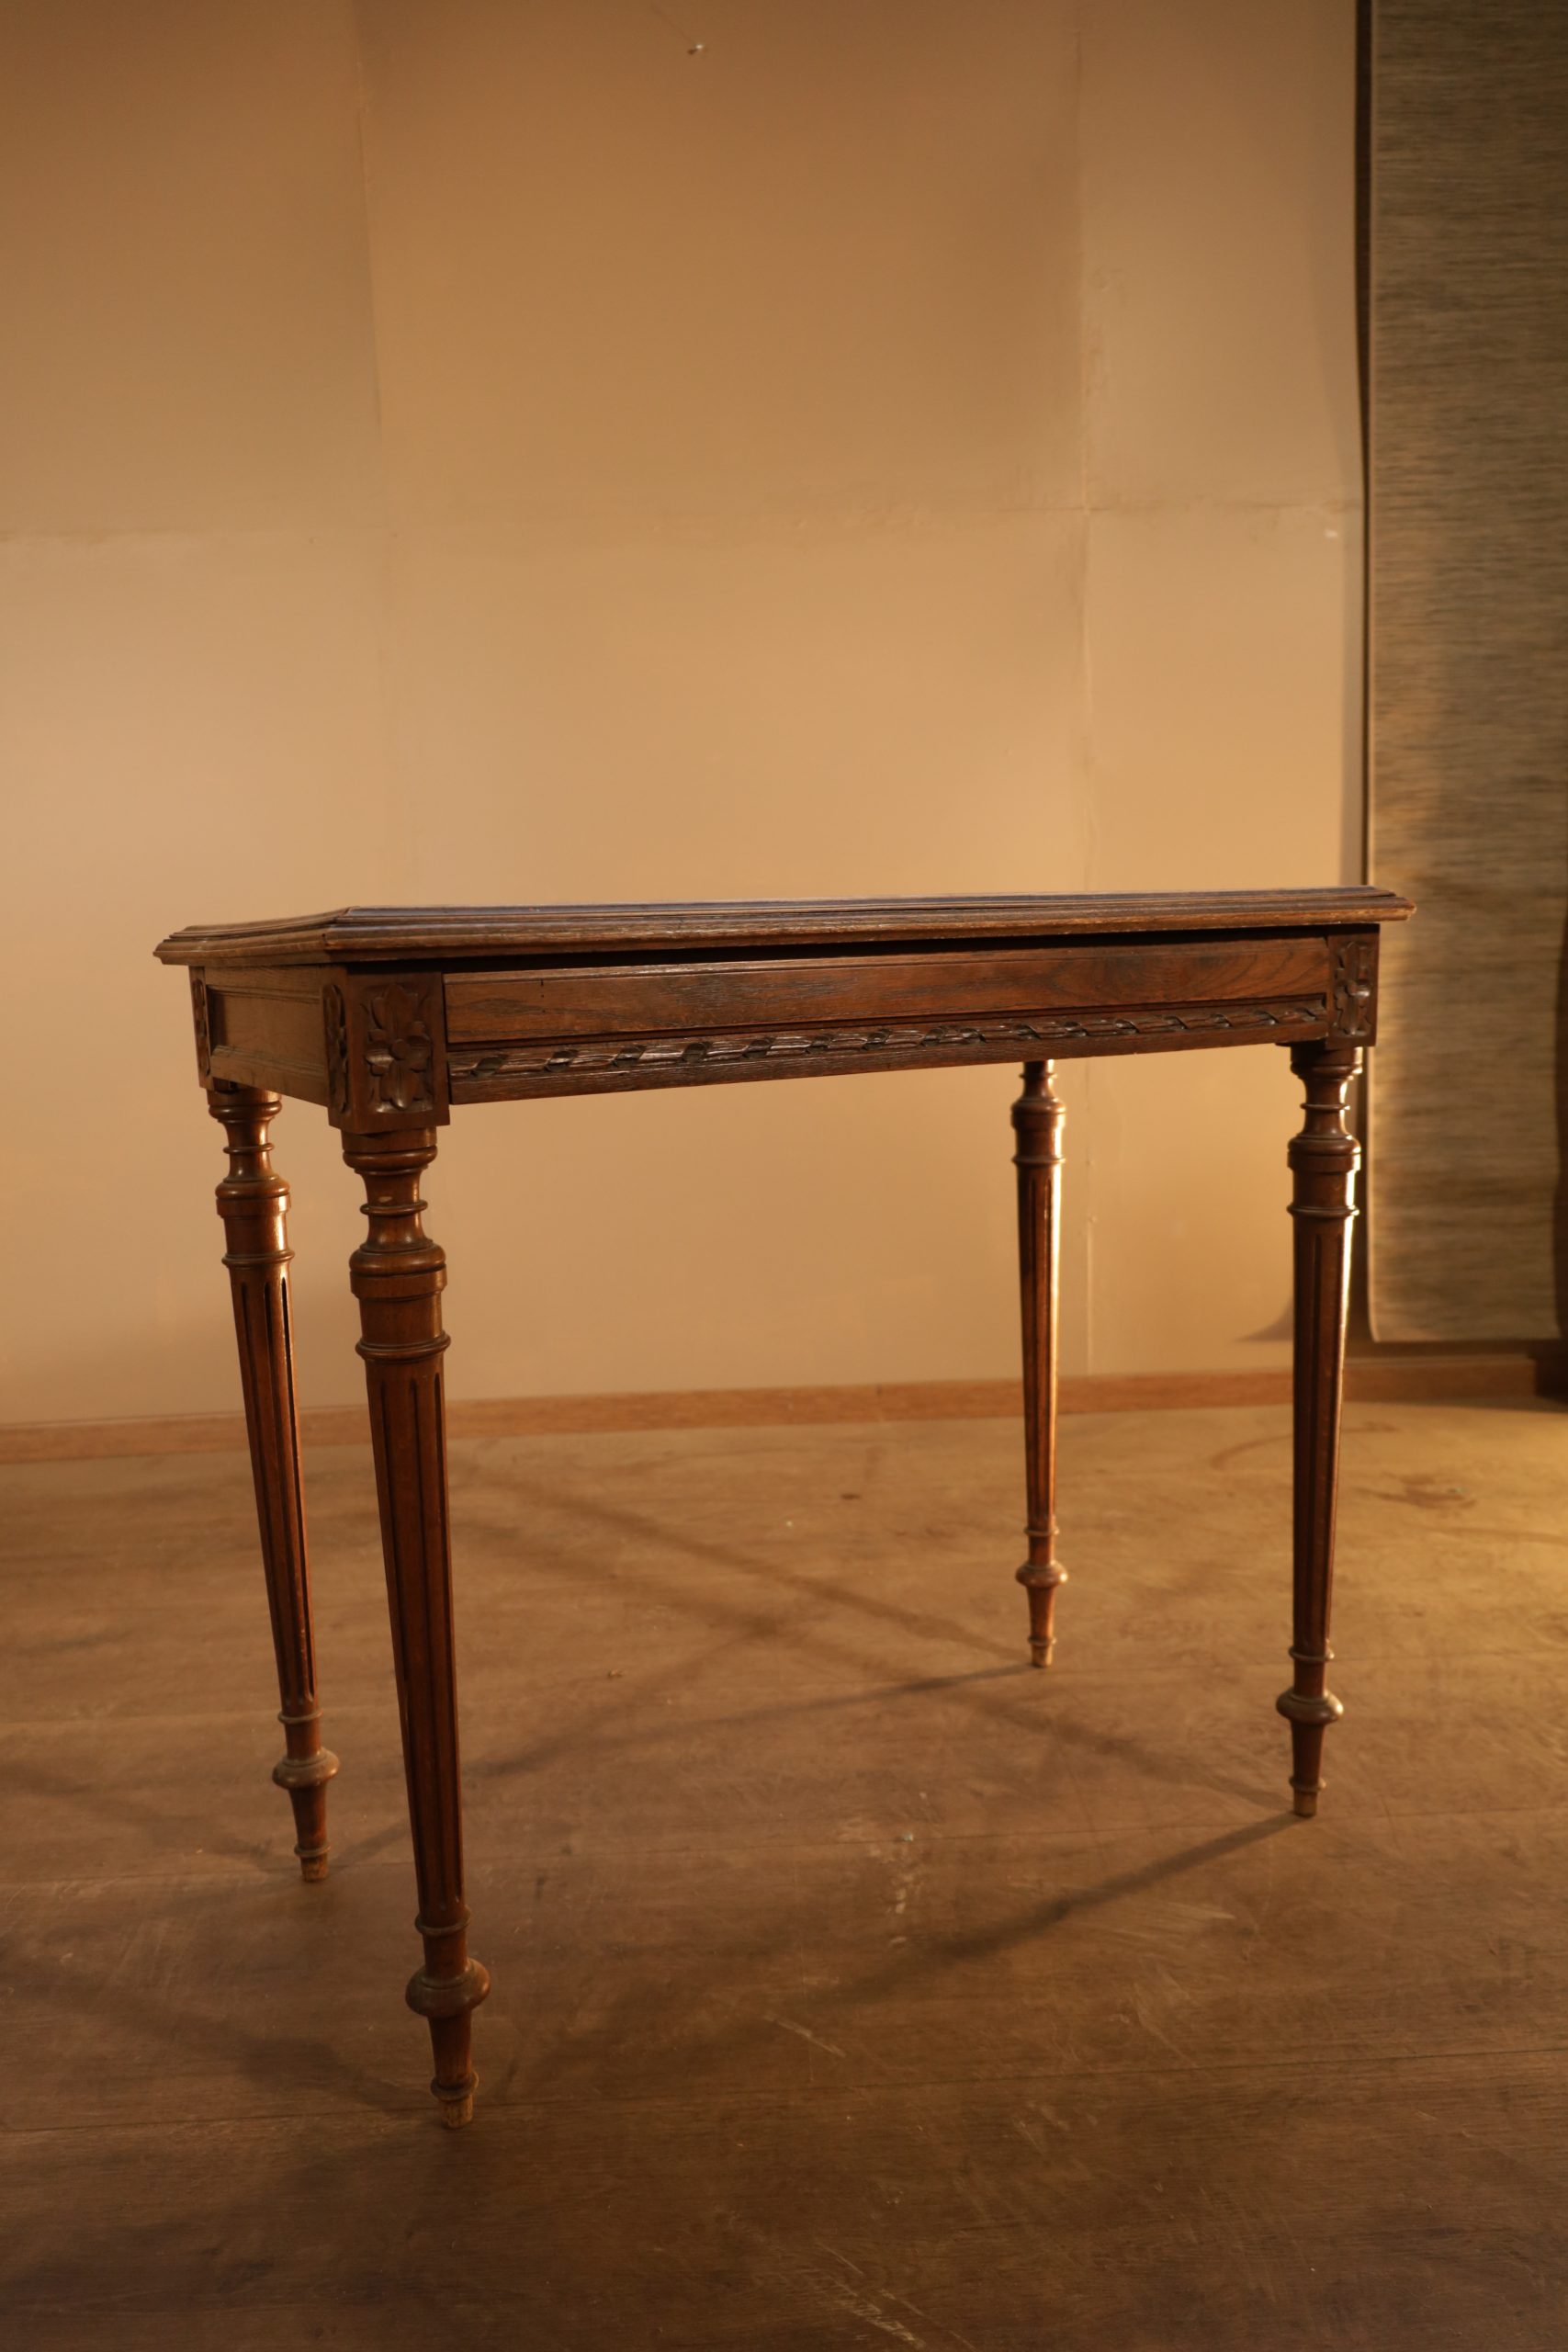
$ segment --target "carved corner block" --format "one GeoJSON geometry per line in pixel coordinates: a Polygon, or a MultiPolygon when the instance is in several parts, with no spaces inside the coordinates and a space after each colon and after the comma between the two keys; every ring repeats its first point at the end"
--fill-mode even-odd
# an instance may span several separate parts
{"type": "Polygon", "coordinates": [[[330,1120],[340,1130],[364,1133],[445,1124],[450,1119],[443,978],[438,971],[387,975],[333,971],[324,979],[321,997],[330,1120]]]}
{"type": "Polygon", "coordinates": [[[1375,1041],[1377,997],[1379,935],[1376,930],[1335,939],[1332,944],[1332,973],[1330,995],[1330,1036],[1358,1045],[1368,1045],[1375,1041]]]}
{"type": "Polygon", "coordinates": [[[202,970],[192,967],[188,973],[199,1080],[204,1088],[209,1088],[212,1082],[210,1062],[210,1027],[205,976],[202,970]]]}

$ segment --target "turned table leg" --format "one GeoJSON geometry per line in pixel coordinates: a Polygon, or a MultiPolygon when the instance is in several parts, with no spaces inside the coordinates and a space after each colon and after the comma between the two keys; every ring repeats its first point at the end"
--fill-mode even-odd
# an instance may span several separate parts
{"type": "Polygon", "coordinates": [[[291,1800],[297,1834],[296,1851],[305,1881],[321,1880],[327,1873],[326,1783],[338,1770],[338,1758],[322,1747],[317,1700],[289,1306],[287,1183],[271,1166],[270,1126],[282,1106],[278,1094],[263,1089],[219,1084],[209,1089],[209,1108],[223,1127],[231,1172],[217,1188],[217,1205],[224,1226],[262,1551],[276,1655],[286,1749],[272,1776],[291,1800]]]}
{"type": "Polygon", "coordinates": [[[1026,1462],[1028,1558],[1016,1573],[1029,1600],[1031,1663],[1038,1668],[1049,1666],[1053,1656],[1055,1594],[1067,1577],[1055,1553],[1057,1381],[1057,1313],[1062,1105],[1052,1091],[1053,1064],[1043,1060],[1023,1065],[1023,1091],[1010,1113],[1016,1136],[1026,1462]]]}
{"type": "Polygon", "coordinates": [[[1293,1395],[1293,1683],[1277,1703],[1292,1727],[1293,1805],[1296,1815],[1309,1818],[1316,1812],[1325,1729],[1344,1713],[1342,1703],[1326,1687],[1339,1442],[1355,1176],[1359,1163],[1359,1147],[1346,1126],[1346,1089],[1361,1064],[1359,1049],[1332,1039],[1292,1048],[1292,1067],[1305,1087],[1305,1118],[1288,1149],[1293,1177],[1294,1317],[1293,1395]]]}
{"type": "Polygon", "coordinates": [[[359,1302],[385,1563],[412,1840],[425,1962],[406,1988],[409,2005],[430,2023],[435,2068],[432,2087],[446,2125],[469,2122],[476,2079],[470,2064],[471,2013],[490,1989],[487,1971],[467,1953],[446,1447],[441,1295],[446,1281],[445,1252],[422,1229],[419,1177],[435,1156],[435,1130],[417,1127],[384,1136],[344,1134],[344,1157],[365,1181],[369,1233],[351,1259],[351,1284],[359,1302]]]}

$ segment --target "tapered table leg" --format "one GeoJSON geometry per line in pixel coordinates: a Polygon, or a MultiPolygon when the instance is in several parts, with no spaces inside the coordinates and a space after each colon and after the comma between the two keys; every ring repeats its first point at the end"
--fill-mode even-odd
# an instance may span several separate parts
{"type": "Polygon", "coordinates": [[[455,2127],[470,2121],[476,2078],[470,2064],[471,2013],[490,1990],[488,1973],[467,1953],[446,1447],[441,1295],[446,1279],[444,1251],[422,1229],[419,1177],[435,1156],[435,1130],[420,1127],[385,1136],[344,1134],[344,1158],[365,1181],[369,1233],[351,1260],[351,1278],[360,1313],[391,1627],[424,1962],[407,1987],[408,2005],[430,2023],[435,2068],[432,2087],[446,2123],[455,2127]]]}
{"type": "Polygon", "coordinates": [[[1346,1089],[1361,1066],[1359,1049],[1332,1040],[1302,1045],[1292,1051],[1292,1067],[1306,1089],[1304,1125],[1288,1148],[1293,1177],[1294,1320],[1293,1391],[1293,1682],[1277,1704],[1292,1726],[1293,1808],[1298,1816],[1310,1817],[1316,1812],[1325,1733],[1343,1713],[1342,1702],[1326,1688],[1340,1428],[1355,1178],[1361,1155],[1346,1125],[1346,1089]]]}
{"type": "Polygon", "coordinates": [[[1053,1064],[1042,1060],[1023,1065],[1023,1091],[1010,1114],[1016,1134],[1028,1523],[1028,1557],[1016,1575],[1029,1595],[1031,1663],[1037,1668],[1048,1667],[1053,1657],[1055,1595],[1067,1574],[1055,1556],[1055,1465],[1056,1462],[1058,1230],[1063,1105],[1052,1091],[1053,1064]]]}
{"type": "Polygon", "coordinates": [[[337,1758],[323,1748],[317,1697],[289,1307],[287,1182],[272,1167],[270,1128],[282,1105],[278,1094],[263,1089],[217,1084],[209,1091],[209,1109],[223,1126],[231,1172],[217,1189],[217,1205],[224,1226],[262,1551],[275,1647],[287,1751],[272,1774],[292,1801],[299,1860],[305,1881],[321,1880],[327,1873],[326,1782],[339,1770],[337,1758]]]}

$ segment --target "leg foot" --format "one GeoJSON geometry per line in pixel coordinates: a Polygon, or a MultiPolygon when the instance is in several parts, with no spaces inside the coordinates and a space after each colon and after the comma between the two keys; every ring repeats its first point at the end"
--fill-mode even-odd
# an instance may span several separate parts
{"type": "MultiPolygon", "coordinates": [[[[449,2129],[460,2128],[472,2120],[474,2094],[479,2081],[470,2062],[471,2012],[486,1996],[490,1988],[489,1972],[478,1961],[466,1960],[460,1977],[435,1975],[427,1965],[410,1981],[406,1996],[410,2007],[429,2020],[436,2070],[430,2086],[440,2106],[442,2122],[449,2129]]],[[[437,1939],[426,1936],[427,1952],[437,1939]]]]}
{"type": "MultiPolygon", "coordinates": [[[[287,1754],[273,1770],[272,1780],[290,1796],[296,1830],[295,1853],[299,1861],[303,1879],[311,1883],[326,1878],[330,1850],[326,1832],[326,1783],[340,1770],[338,1757],[322,1747],[311,1753],[298,1757],[287,1754]]],[[[280,1713],[288,1736],[291,1719],[280,1713]]]]}
{"type": "Polygon", "coordinates": [[[1029,1644],[1032,1666],[1043,1669],[1052,1665],[1055,1645],[1054,1615],[1057,1588],[1067,1580],[1067,1571],[1057,1563],[1025,1562],[1017,1572],[1017,1579],[1026,1589],[1030,1613],[1029,1644]]]}
{"type": "MultiPolygon", "coordinates": [[[[1291,1782],[1294,1813],[1302,1818],[1312,1818],[1316,1815],[1318,1796],[1324,1785],[1321,1769],[1325,1733],[1328,1725],[1343,1717],[1343,1705],[1337,1696],[1324,1689],[1316,1693],[1294,1688],[1281,1694],[1277,1703],[1278,1711],[1290,1722],[1292,1730],[1292,1770],[1291,1782]]],[[[1332,1653],[1316,1663],[1319,1680],[1332,1653]]]]}

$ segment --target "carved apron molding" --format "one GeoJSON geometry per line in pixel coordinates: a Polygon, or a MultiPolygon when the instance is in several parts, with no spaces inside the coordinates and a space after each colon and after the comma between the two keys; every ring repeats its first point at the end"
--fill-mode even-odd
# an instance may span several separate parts
{"type": "Polygon", "coordinates": [[[1325,1009],[1321,996],[1314,1000],[1074,1014],[913,1024],[889,1023],[700,1037],[676,1035],[641,1041],[607,1040],[461,1049],[451,1054],[450,1071],[455,1080],[526,1079],[708,1065],[773,1063],[796,1060],[809,1066],[812,1057],[907,1053],[913,1057],[999,1044],[1037,1050],[1098,1039],[1209,1032],[1284,1033],[1287,1037],[1322,1025],[1325,1009]]]}

